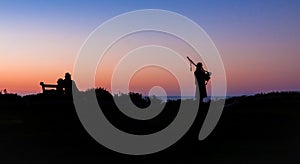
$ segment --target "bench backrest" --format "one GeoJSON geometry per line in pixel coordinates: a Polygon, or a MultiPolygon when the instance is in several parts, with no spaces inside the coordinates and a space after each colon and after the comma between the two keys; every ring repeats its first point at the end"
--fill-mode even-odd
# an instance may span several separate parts
{"type": "Polygon", "coordinates": [[[43,93],[54,92],[57,90],[57,86],[59,85],[51,84],[44,84],[44,82],[40,82],[41,88],[42,86],[43,93]],[[53,88],[51,89],[46,89],[48,88],[53,88]]]}

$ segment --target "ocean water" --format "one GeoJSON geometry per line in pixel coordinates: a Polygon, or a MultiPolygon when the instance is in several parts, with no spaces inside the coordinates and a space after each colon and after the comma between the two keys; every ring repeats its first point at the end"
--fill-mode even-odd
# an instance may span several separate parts
{"type": "MultiPolygon", "coordinates": [[[[181,100],[179,99],[184,100],[195,100],[195,96],[156,96],[156,98],[160,99],[165,102],[168,100],[181,100]]],[[[210,100],[216,100],[225,99],[229,97],[216,96],[212,97],[213,96],[209,96],[203,100],[207,102],[210,100]]]]}
{"type": "Polygon", "coordinates": [[[191,99],[195,99],[195,97],[193,96],[181,96],[183,97],[179,96],[171,96],[165,97],[167,96],[163,96],[159,97],[162,98],[164,100],[177,100],[181,99],[182,100],[191,99]]]}

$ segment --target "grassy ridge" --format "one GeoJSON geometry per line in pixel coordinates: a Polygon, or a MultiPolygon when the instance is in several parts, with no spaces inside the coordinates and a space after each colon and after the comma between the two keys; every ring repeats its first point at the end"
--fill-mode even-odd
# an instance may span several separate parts
{"type": "MultiPolygon", "coordinates": [[[[197,138],[202,122],[205,117],[209,104],[204,104],[199,110],[197,119],[187,134],[177,143],[164,151],[151,155],[134,157],[115,153],[100,145],[87,134],[79,121],[70,97],[54,95],[31,95],[22,97],[14,94],[0,95],[0,140],[2,161],[13,163],[21,162],[38,163],[67,163],[94,162],[115,163],[119,161],[130,163],[187,163],[255,163],[280,163],[285,162],[296,163],[300,162],[299,154],[300,150],[300,109],[300,92],[273,92],[270,93],[236,97],[227,99],[223,114],[216,128],[208,138],[200,142],[197,138]]],[[[177,114],[180,103],[193,103],[193,100],[161,102],[156,99],[143,98],[140,94],[132,93],[115,97],[121,99],[129,95],[136,106],[143,108],[148,106],[150,102],[165,106],[162,113],[154,119],[143,121],[133,120],[121,113],[113,102],[113,96],[108,92],[102,89],[95,89],[81,94],[88,94],[95,91],[103,112],[112,124],[122,130],[135,134],[149,134],[160,130],[169,125],[177,114]]]]}

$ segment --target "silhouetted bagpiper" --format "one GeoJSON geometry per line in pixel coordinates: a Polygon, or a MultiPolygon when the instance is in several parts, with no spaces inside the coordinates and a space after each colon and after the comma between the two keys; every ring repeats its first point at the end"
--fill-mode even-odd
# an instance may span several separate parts
{"type": "Polygon", "coordinates": [[[199,62],[196,64],[188,57],[187,57],[190,62],[190,64],[196,66],[196,69],[194,73],[195,79],[196,89],[195,96],[198,100],[200,97],[200,102],[203,102],[203,99],[207,97],[207,93],[206,88],[207,82],[209,81],[211,74],[211,72],[209,72],[203,69],[203,66],[201,62],[199,62]]]}

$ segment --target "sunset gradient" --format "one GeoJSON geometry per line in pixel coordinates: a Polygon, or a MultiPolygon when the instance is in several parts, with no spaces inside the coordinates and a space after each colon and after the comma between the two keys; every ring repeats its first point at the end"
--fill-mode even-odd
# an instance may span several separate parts
{"type": "MultiPolygon", "coordinates": [[[[55,84],[58,78],[63,77],[65,72],[72,73],[74,64],[80,48],[91,32],[105,21],[122,13],[140,9],[155,8],[177,12],[191,19],[201,26],[209,35],[218,49],[224,63],[226,74],[228,95],[248,95],[262,92],[300,90],[300,30],[300,1],[294,1],[269,0],[257,1],[197,1],[151,1],[147,2],[135,1],[126,2],[120,1],[45,1],[17,1],[2,0],[0,6],[0,90],[6,89],[11,93],[25,94],[40,93],[41,89],[39,85],[40,81],[55,84]]],[[[194,51],[187,45],[172,35],[148,31],[127,36],[123,38],[110,48],[103,59],[104,63],[99,62],[95,83],[95,87],[102,87],[110,90],[111,75],[120,58],[135,48],[152,44],[168,47],[184,56],[191,56],[192,60],[205,62],[201,58],[197,58],[194,51]]],[[[138,71],[132,78],[129,86],[130,90],[147,94],[152,85],[161,85],[169,94],[174,95],[178,94],[179,86],[174,77],[168,71],[154,67],[146,67],[145,69],[138,71]]],[[[194,82],[193,72],[182,75],[185,80],[194,82]]],[[[189,95],[193,95],[196,86],[184,86],[189,95]]],[[[185,70],[178,69],[178,72],[190,70],[189,65],[186,60],[185,70]]],[[[211,80],[218,80],[213,75],[211,80]]],[[[81,90],[88,89],[82,86],[81,90]]]]}

